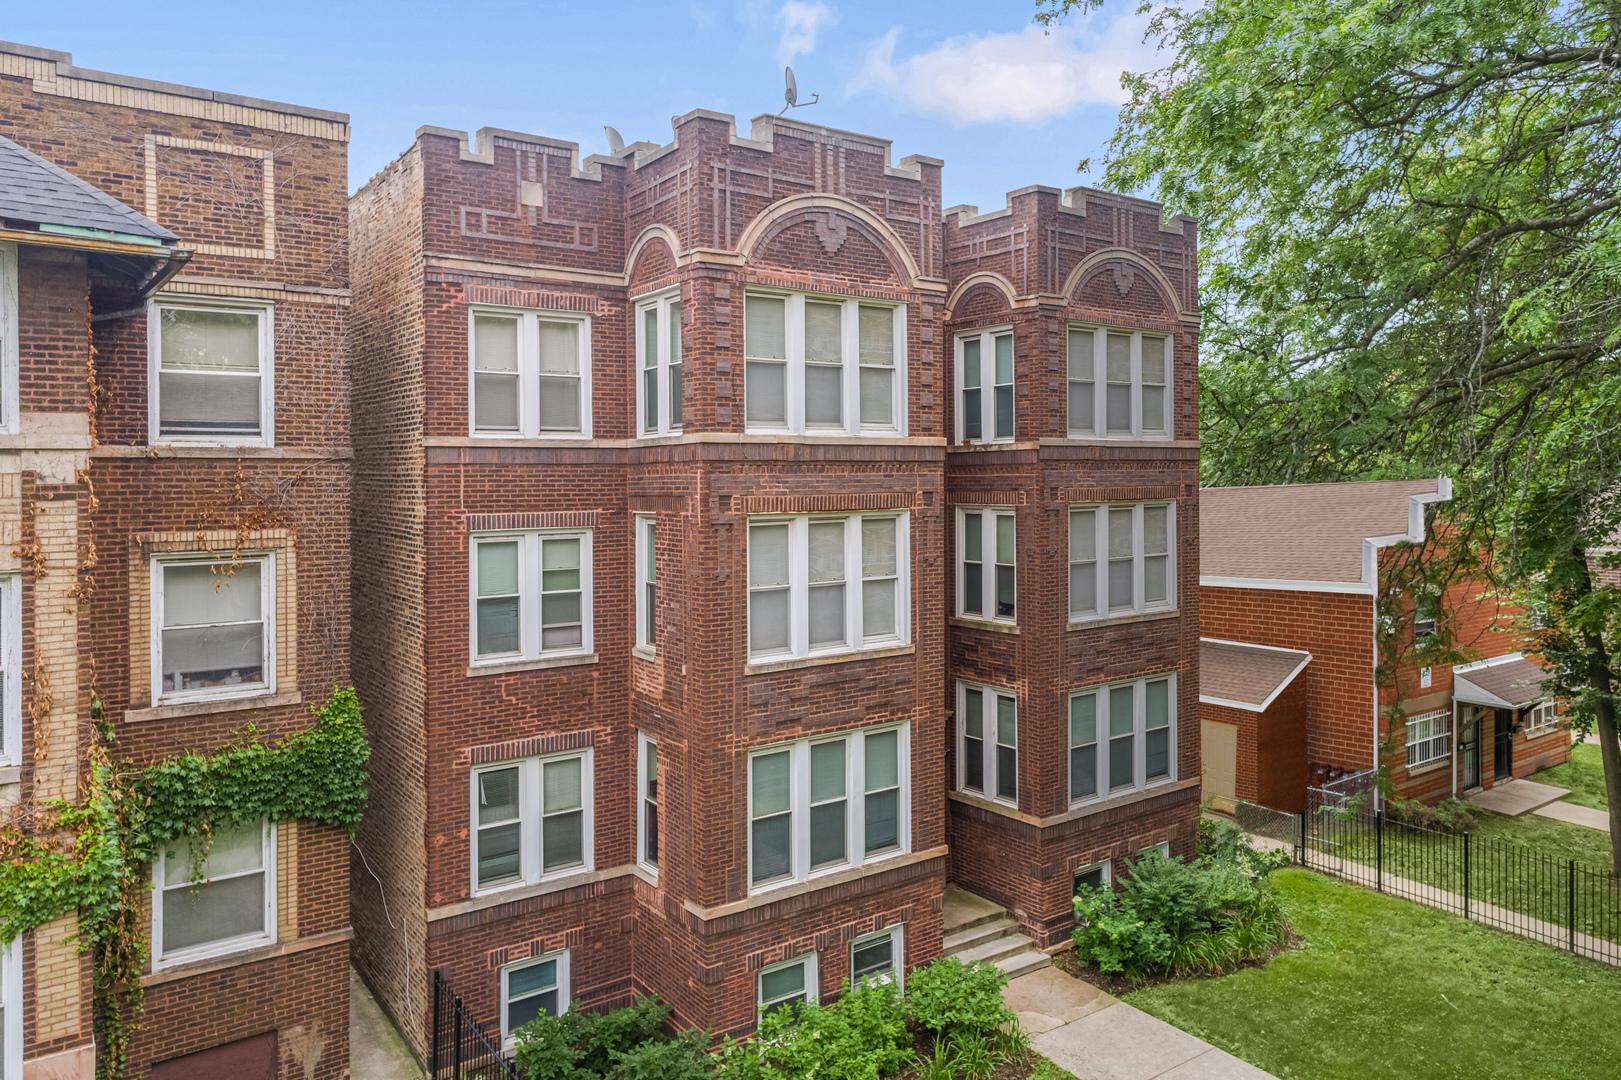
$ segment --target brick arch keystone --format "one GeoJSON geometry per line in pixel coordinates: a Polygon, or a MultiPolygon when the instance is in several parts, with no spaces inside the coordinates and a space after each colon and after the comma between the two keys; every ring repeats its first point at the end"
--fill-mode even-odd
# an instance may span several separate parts
{"type": "Polygon", "coordinates": [[[922,273],[904,242],[884,220],[853,200],[829,193],[806,193],[781,200],[767,207],[750,222],[739,238],[735,250],[747,258],[784,228],[810,218],[817,222],[819,239],[833,250],[842,245],[844,235],[851,226],[885,252],[906,287],[910,287],[922,273]],[[818,210],[826,215],[816,221],[818,210]]]}
{"type": "Polygon", "coordinates": [[[1080,261],[1070,272],[1061,291],[1066,300],[1073,302],[1078,291],[1088,280],[1114,263],[1116,272],[1117,285],[1124,281],[1126,290],[1130,287],[1130,274],[1140,273],[1146,276],[1168,302],[1175,316],[1182,318],[1194,314],[1183,307],[1174,287],[1161,269],[1130,249],[1114,247],[1096,251],[1080,261]]]}

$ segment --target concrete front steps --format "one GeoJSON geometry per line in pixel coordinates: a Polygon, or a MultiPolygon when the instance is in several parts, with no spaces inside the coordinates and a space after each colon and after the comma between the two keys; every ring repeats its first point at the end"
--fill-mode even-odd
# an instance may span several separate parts
{"type": "Polygon", "coordinates": [[[1005,909],[991,901],[967,892],[954,885],[947,885],[944,900],[944,937],[941,954],[955,956],[965,962],[981,961],[991,963],[1013,978],[1051,966],[1051,957],[1035,948],[1032,938],[1019,932],[1019,925],[1007,917],[1005,909]]]}

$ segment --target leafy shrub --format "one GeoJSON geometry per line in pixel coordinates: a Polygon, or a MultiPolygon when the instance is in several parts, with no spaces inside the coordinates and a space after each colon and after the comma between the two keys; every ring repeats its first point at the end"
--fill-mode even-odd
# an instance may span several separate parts
{"type": "Polygon", "coordinates": [[[1291,860],[1287,848],[1256,848],[1245,831],[1233,823],[1201,817],[1199,827],[1198,856],[1213,862],[1236,864],[1253,875],[1259,876],[1289,865],[1291,860]]]}
{"type": "Polygon", "coordinates": [[[866,981],[827,1006],[809,1004],[778,1010],[761,1018],[755,1039],[742,1043],[728,1041],[722,1052],[720,1075],[725,1080],[884,1080],[912,1064],[914,1057],[899,994],[892,983],[866,981]]]}
{"type": "Polygon", "coordinates": [[[603,1013],[584,1011],[575,1004],[561,1016],[542,1016],[520,1027],[515,1034],[517,1041],[516,1060],[522,1074],[529,1080],[590,1080],[620,1076],[618,1058],[639,1053],[653,1054],[640,1048],[651,1043],[671,1041],[660,1034],[671,1008],[650,997],[644,997],[627,1007],[603,1013]]]}
{"type": "Polygon", "coordinates": [[[715,1080],[715,1062],[706,1049],[709,1039],[707,1031],[687,1030],[668,1040],[657,1039],[641,1043],[628,1050],[612,1052],[613,1070],[609,1075],[615,1080],[715,1080]]]}
{"type": "Polygon", "coordinates": [[[1002,991],[1008,981],[1007,974],[989,963],[965,964],[957,957],[945,957],[912,972],[906,989],[905,1016],[938,1035],[944,1031],[962,1029],[978,1032],[991,1032],[1017,1019],[1015,1015],[1003,1002],[1002,991]]]}
{"type": "Polygon", "coordinates": [[[1478,810],[1466,801],[1451,797],[1431,807],[1415,799],[1408,799],[1392,794],[1386,798],[1385,810],[1386,816],[1393,820],[1426,829],[1457,834],[1474,830],[1478,822],[1478,810]]]}
{"type": "Polygon", "coordinates": [[[1133,904],[1120,898],[1107,886],[1093,888],[1083,887],[1076,897],[1077,928],[1071,933],[1080,958],[1097,966],[1101,972],[1134,974],[1163,969],[1170,959],[1173,942],[1161,924],[1142,918],[1133,904]]]}

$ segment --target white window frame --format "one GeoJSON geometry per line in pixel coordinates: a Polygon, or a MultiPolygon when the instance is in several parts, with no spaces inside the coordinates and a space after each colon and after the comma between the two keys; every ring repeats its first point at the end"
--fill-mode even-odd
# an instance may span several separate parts
{"type": "Polygon", "coordinates": [[[1556,701],[1542,701],[1526,710],[1524,724],[1527,737],[1536,737],[1555,730],[1558,725],[1559,718],[1556,701]]]}
{"type": "Polygon", "coordinates": [[[508,1027],[508,984],[510,972],[556,960],[557,988],[559,1006],[557,1016],[568,1012],[570,1001],[570,950],[566,948],[551,953],[523,959],[504,965],[499,969],[498,990],[498,1007],[503,1049],[509,1051],[517,1047],[514,1033],[508,1027]]]}
{"type": "Polygon", "coordinates": [[[956,510],[955,575],[956,614],[959,618],[1017,626],[1018,598],[1017,509],[1010,506],[969,506],[959,505],[956,510]],[[997,615],[997,565],[1004,565],[997,562],[997,520],[1002,517],[1012,518],[1015,523],[1015,562],[1014,614],[1010,617],[997,615]],[[967,566],[966,562],[968,515],[981,515],[981,611],[973,614],[966,609],[967,589],[967,566]]]}
{"type": "Polygon", "coordinates": [[[658,768],[657,757],[658,744],[656,739],[644,733],[638,733],[636,768],[636,799],[637,863],[656,878],[659,872],[658,858],[662,856],[664,831],[662,825],[662,813],[659,830],[659,850],[653,860],[649,860],[647,849],[648,830],[645,810],[648,803],[652,803],[656,811],[662,809],[662,799],[656,787],[652,796],[648,795],[647,761],[649,750],[654,756],[655,772],[658,768]]]}
{"type": "Polygon", "coordinates": [[[591,316],[577,312],[490,305],[469,305],[467,317],[467,373],[468,431],[471,437],[493,439],[579,439],[592,437],[591,316]],[[480,430],[477,425],[474,387],[476,378],[475,319],[480,316],[517,318],[519,424],[519,431],[480,430]],[[540,431],[539,325],[541,321],[573,323],[578,326],[580,397],[579,408],[580,430],[576,432],[540,431]]]}
{"type": "Polygon", "coordinates": [[[0,765],[16,766],[23,764],[21,690],[22,661],[21,656],[22,627],[21,577],[18,573],[0,574],[0,699],[0,765]]]}
{"type": "Polygon", "coordinates": [[[805,1003],[809,1005],[816,1004],[819,998],[818,952],[811,951],[782,961],[761,967],[756,974],[756,1020],[764,1016],[767,1006],[772,1003],[763,1000],[763,982],[766,975],[772,972],[800,964],[805,964],[805,1003]]]}
{"type": "Polygon", "coordinates": [[[1411,770],[1447,760],[1451,756],[1452,712],[1450,708],[1429,711],[1407,718],[1406,725],[1407,768],[1411,770]],[[1415,730],[1431,732],[1415,740],[1415,730]]]}
{"type": "Polygon", "coordinates": [[[0,1080],[23,1080],[24,1020],[23,983],[23,944],[20,936],[0,951],[0,1003],[4,1006],[3,1055],[0,1059],[0,1080]]]}
{"type": "Polygon", "coordinates": [[[1012,432],[1001,437],[995,434],[995,340],[999,336],[1014,334],[1012,323],[960,332],[953,337],[953,380],[954,388],[955,444],[966,442],[964,341],[977,338],[980,343],[980,399],[981,433],[975,444],[1006,443],[1015,441],[1017,433],[1017,416],[1018,359],[1016,335],[1014,345],[1014,381],[1010,384],[1014,403],[1012,432]]]}
{"type": "MultiPolygon", "coordinates": [[[[635,393],[635,416],[633,420],[633,438],[650,438],[681,433],[684,427],[684,405],[681,425],[672,424],[671,410],[669,341],[671,332],[671,307],[682,303],[681,288],[677,287],[634,299],[634,316],[635,356],[634,361],[635,393]],[[649,429],[645,423],[646,410],[644,372],[647,344],[645,340],[645,313],[651,309],[657,312],[657,355],[655,359],[657,404],[656,427],[649,429]]],[[[683,389],[685,385],[685,367],[686,351],[683,339],[682,358],[683,389]]]]}
{"type": "MultiPolygon", "coordinates": [[[[1079,503],[1068,506],[1066,522],[1066,546],[1076,512],[1094,512],[1093,572],[1095,576],[1095,611],[1088,613],[1075,611],[1069,576],[1065,575],[1070,625],[1151,613],[1177,610],[1177,503],[1173,500],[1151,500],[1138,503],[1079,503]],[[1108,519],[1118,513],[1129,513],[1132,517],[1133,598],[1131,608],[1111,609],[1109,602],[1109,574],[1108,519]],[[1166,599],[1148,603],[1146,596],[1144,509],[1159,506],[1167,507],[1166,599]]],[[[1066,567],[1080,565],[1068,561],[1068,545],[1066,548],[1066,567]]]]}
{"type": "Polygon", "coordinates": [[[468,644],[470,666],[484,666],[592,654],[594,649],[593,623],[594,619],[593,529],[570,528],[520,531],[499,531],[472,533],[469,538],[468,644]],[[478,546],[483,543],[513,541],[519,541],[519,617],[520,647],[518,651],[481,656],[478,651],[478,546]],[[581,540],[581,600],[582,640],[579,646],[546,650],[542,649],[542,541],[549,539],[576,539],[581,540]]]}
{"type": "Polygon", "coordinates": [[[1077,879],[1082,875],[1095,870],[1101,870],[1101,885],[1105,887],[1112,885],[1112,859],[1108,858],[1103,859],[1084,865],[1076,867],[1071,874],[1071,892],[1072,904],[1074,899],[1077,879]]]}
{"type": "Polygon", "coordinates": [[[148,328],[148,437],[150,445],[249,446],[275,446],[275,355],[274,306],[271,302],[248,299],[210,297],[165,293],[149,300],[146,305],[148,328]],[[260,391],[260,431],[257,436],[235,437],[216,435],[160,435],[160,380],[162,356],[161,310],[167,308],[256,315],[259,319],[260,391]]]}
{"type": "Polygon", "coordinates": [[[1019,773],[1022,755],[1018,694],[1013,690],[977,682],[959,680],[957,684],[956,705],[956,736],[957,790],[991,802],[1017,808],[1020,790],[1019,773]],[[995,701],[998,697],[1013,700],[1014,706],[1015,740],[1013,747],[1015,754],[1015,793],[1012,800],[999,795],[999,734],[999,712],[995,701]],[[982,719],[982,771],[983,787],[978,790],[967,787],[966,749],[967,731],[967,700],[970,689],[980,691],[984,696],[982,719]]]}
{"type": "Polygon", "coordinates": [[[815,436],[903,436],[907,434],[907,377],[906,348],[907,304],[874,299],[749,287],[743,303],[743,405],[746,433],[788,433],[815,436]],[[785,423],[781,425],[750,423],[747,419],[747,298],[751,295],[785,300],[785,423]],[[805,416],[805,301],[842,305],[842,373],[841,398],[842,426],[807,427],[805,416]],[[860,358],[859,313],[861,307],[890,309],[894,320],[894,381],[892,391],[892,424],[862,424],[860,417],[860,358]]]}
{"type": "MultiPolygon", "coordinates": [[[[911,642],[910,575],[910,516],[908,511],[876,511],[865,513],[750,516],[746,528],[786,524],[789,528],[789,648],[783,651],[753,653],[751,633],[745,636],[749,663],[769,663],[813,656],[836,655],[902,646],[911,642]],[[811,649],[809,641],[809,530],[812,523],[844,521],[845,587],[845,643],[811,649]],[[869,638],[864,633],[862,542],[862,524],[866,519],[894,519],[896,523],[896,601],[895,633],[869,638]]],[[[747,555],[745,551],[745,593],[749,592],[747,555]]],[[[751,616],[752,606],[745,595],[746,623],[751,616]]]]}
{"type": "Polygon", "coordinates": [[[276,570],[275,552],[269,551],[245,551],[235,556],[198,552],[167,554],[153,557],[149,565],[151,626],[150,637],[151,700],[155,703],[172,704],[186,702],[266,696],[276,694],[277,645],[276,570]],[[262,683],[236,687],[217,687],[194,690],[163,690],[164,569],[169,566],[192,564],[227,564],[238,563],[261,562],[261,614],[264,627],[263,633],[265,678],[262,683]]]}
{"type": "Polygon", "coordinates": [[[1065,694],[1064,774],[1066,779],[1066,793],[1074,791],[1070,760],[1071,746],[1068,729],[1071,701],[1078,697],[1095,694],[1096,741],[1094,794],[1069,800],[1069,806],[1075,807],[1104,802],[1176,782],[1178,775],[1178,758],[1177,673],[1165,672],[1077,688],[1065,694]],[[1130,685],[1134,687],[1132,728],[1133,750],[1132,778],[1129,784],[1117,783],[1118,778],[1111,775],[1110,758],[1110,690],[1130,685]],[[1147,779],[1147,683],[1167,681],[1168,771],[1166,776],[1147,779]]]}
{"type": "Polygon", "coordinates": [[[632,577],[634,594],[633,603],[635,618],[635,645],[633,652],[648,659],[655,658],[657,647],[657,524],[655,515],[636,515],[634,519],[635,528],[634,545],[634,563],[632,577]],[[649,605],[647,591],[650,585],[654,589],[653,602],[649,605]]]}
{"type": "Polygon", "coordinates": [[[550,881],[559,880],[594,871],[594,750],[588,747],[546,755],[481,764],[470,769],[469,796],[469,887],[471,896],[483,896],[550,881]],[[483,773],[515,768],[519,770],[520,873],[516,878],[481,887],[478,881],[478,816],[479,778],[483,773]],[[544,808],[543,775],[544,764],[579,758],[581,766],[582,863],[557,869],[549,873],[543,870],[542,819],[544,808]]]}
{"type": "Polygon", "coordinates": [[[877,983],[894,983],[898,989],[904,989],[905,956],[904,941],[904,923],[896,923],[876,932],[858,937],[851,941],[848,954],[851,986],[857,985],[854,959],[857,949],[888,937],[892,943],[892,968],[889,973],[867,976],[877,983]]]}
{"type": "Polygon", "coordinates": [[[1173,437],[1174,357],[1175,335],[1169,332],[1145,331],[1093,323],[1071,322],[1067,327],[1065,339],[1066,373],[1066,430],[1070,438],[1103,438],[1119,440],[1166,440],[1173,437]],[[1107,337],[1111,334],[1131,337],[1130,396],[1131,431],[1127,432],[1109,432],[1107,426],[1107,337]],[[1093,336],[1092,360],[1093,415],[1090,427],[1077,425],[1069,410],[1069,385],[1083,381],[1069,378],[1069,331],[1089,331],[1093,336]],[[1165,343],[1165,388],[1162,425],[1156,429],[1145,425],[1143,414],[1143,387],[1142,344],[1144,337],[1162,339],[1165,343]]]}
{"type": "MultiPolygon", "coordinates": [[[[154,971],[213,957],[231,954],[276,943],[278,931],[277,908],[277,823],[260,820],[264,884],[264,932],[206,943],[165,955],[163,949],[163,898],[166,891],[163,872],[164,854],[169,847],[190,842],[183,838],[174,845],[160,845],[150,871],[153,884],[152,907],[151,967],[154,971]]],[[[172,889],[189,889],[191,885],[185,884],[172,889]]]]}
{"type": "MultiPolygon", "coordinates": [[[[0,430],[11,435],[19,432],[19,327],[20,323],[17,244],[0,242],[0,430]]],[[[11,1043],[8,1037],[6,1042],[8,1057],[11,1043]]],[[[4,1075],[9,1080],[12,1074],[8,1072],[4,1075]]]]}
{"type": "Polygon", "coordinates": [[[1164,857],[1168,859],[1171,857],[1170,848],[1170,843],[1168,840],[1157,843],[1148,845],[1138,850],[1135,857],[1139,857],[1150,851],[1157,851],[1164,857]]]}
{"type": "Polygon", "coordinates": [[[748,878],[751,896],[902,856],[911,852],[912,795],[910,767],[910,722],[844,730],[807,739],[750,748],[745,779],[747,790],[746,822],[749,833],[748,878]],[[756,884],[754,880],[753,810],[754,806],[753,763],[755,758],[783,752],[790,752],[790,874],[756,884]],[[812,745],[845,740],[846,859],[811,870],[810,864],[811,752],[812,745]],[[865,849],[865,738],[891,731],[897,731],[897,766],[899,785],[897,846],[867,856],[865,849]]]}

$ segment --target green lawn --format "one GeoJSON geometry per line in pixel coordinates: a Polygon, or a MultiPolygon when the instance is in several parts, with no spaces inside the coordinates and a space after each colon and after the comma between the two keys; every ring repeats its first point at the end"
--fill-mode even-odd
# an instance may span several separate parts
{"type": "Polygon", "coordinates": [[[1306,938],[1303,949],[1274,958],[1267,966],[1220,978],[1162,985],[1130,994],[1125,1001],[1287,1080],[1526,1080],[1611,1080],[1621,1068],[1621,969],[1586,961],[1448,915],[1299,870],[1282,870],[1273,876],[1293,924],[1306,938]]]}
{"type": "Polygon", "coordinates": [[[1596,744],[1578,743],[1572,747],[1572,761],[1543,770],[1529,777],[1534,781],[1568,789],[1570,793],[1563,801],[1603,810],[1609,808],[1604,783],[1600,746],[1596,744]]]}

